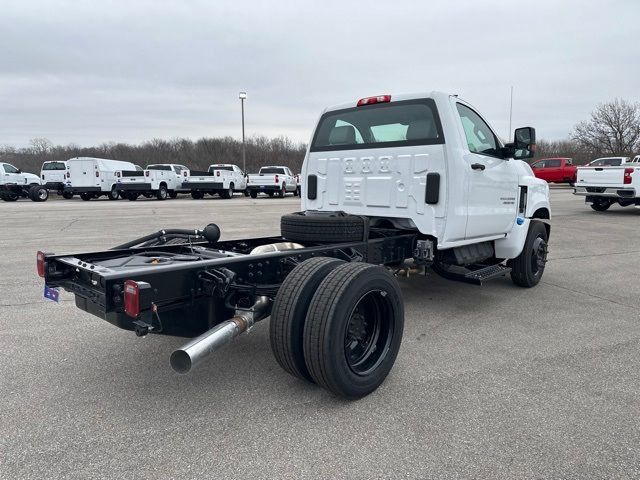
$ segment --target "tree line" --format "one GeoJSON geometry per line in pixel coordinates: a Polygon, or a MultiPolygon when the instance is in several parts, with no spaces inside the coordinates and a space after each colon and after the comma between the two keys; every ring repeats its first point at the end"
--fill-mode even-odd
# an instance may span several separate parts
{"type": "MultiPolygon", "coordinates": [[[[76,145],[56,146],[46,139],[40,138],[33,139],[28,147],[16,148],[9,146],[0,146],[0,161],[11,163],[25,171],[39,172],[42,162],[52,160],[63,160],[80,156],[107,158],[128,161],[143,166],[154,163],[174,163],[183,164],[195,170],[206,170],[211,163],[232,163],[242,166],[242,142],[230,137],[217,138],[202,138],[196,141],[180,138],[167,140],[156,139],[135,145],[123,143],[108,143],[93,147],[80,147],[76,145]]],[[[640,104],[618,99],[597,105],[588,120],[577,123],[567,139],[555,141],[538,140],[536,154],[532,161],[542,158],[555,157],[572,157],[576,165],[584,164],[595,158],[603,156],[631,156],[640,153],[640,104]]],[[[255,135],[246,141],[246,168],[248,172],[255,172],[263,165],[285,165],[295,172],[300,172],[307,146],[303,143],[296,143],[286,137],[269,138],[255,135]]]]}
{"type": "MultiPolygon", "coordinates": [[[[16,148],[9,146],[0,146],[0,161],[8,162],[25,171],[32,172],[39,172],[43,161],[64,160],[75,157],[95,157],[127,161],[143,166],[155,163],[172,163],[183,164],[194,170],[206,170],[211,163],[230,163],[242,166],[242,142],[231,137],[222,138],[204,138],[194,141],[189,139],[179,138],[167,140],[163,139],[155,139],[135,145],[124,143],[107,143],[93,147],[82,147],[72,144],[64,146],[52,144],[49,140],[42,138],[32,139],[28,147],[16,148]]],[[[306,150],[305,143],[296,143],[286,137],[269,138],[262,136],[255,136],[246,140],[246,172],[257,172],[260,167],[266,165],[282,165],[287,166],[296,173],[300,171],[306,150]]]]}

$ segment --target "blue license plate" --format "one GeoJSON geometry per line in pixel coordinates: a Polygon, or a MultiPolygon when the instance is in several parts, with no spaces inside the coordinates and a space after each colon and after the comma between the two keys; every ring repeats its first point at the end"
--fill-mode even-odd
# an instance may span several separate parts
{"type": "Polygon", "coordinates": [[[46,286],[45,284],[44,291],[44,298],[48,299],[57,303],[59,303],[59,297],[60,293],[58,288],[50,287],[46,286]]]}

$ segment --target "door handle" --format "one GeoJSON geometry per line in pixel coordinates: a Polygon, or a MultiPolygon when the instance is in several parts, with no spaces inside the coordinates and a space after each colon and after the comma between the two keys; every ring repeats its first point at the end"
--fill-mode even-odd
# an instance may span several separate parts
{"type": "Polygon", "coordinates": [[[478,163],[473,163],[475,164],[471,164],[471,168],[475,170],[485,170],[485,165],[478,163]]]}

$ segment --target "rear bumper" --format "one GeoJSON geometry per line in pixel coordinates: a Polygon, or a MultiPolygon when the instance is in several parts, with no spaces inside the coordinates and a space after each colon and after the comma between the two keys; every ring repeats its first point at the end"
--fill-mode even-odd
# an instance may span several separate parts
{"type": "Polygon", "coordinates": [[[149,192],[153,191],[151,183],[118,183],[116,186],[116,190],[120,192],[149,192]]]}
{"type": "Polygon", "coordinates": [[[90,186],[84,187],[76,187],[68,185],[66,185],[63,190],[64,192],[76,194],[86,193],[90,193],[101,194],[103,193],[100,187],[88,187],[90,186]]]}
{"type": "Polygon", "coordinates": [[[263,192],[279,192],[282,188],[279,184],[278,186],[272,185],[248,185],[246,189],[250,191],[263,192]]]}
{"type": "Polygon", "coordinates": [[[573,193],[576,195],[588,197],[605,197],[619,199],[633,199],[637,197],[637,193],[634,188],[606,187],[595,187],[576,186],[573,193]]]}
{"type": "Polygon", "coordinates": [[[186,190],[197,191],[216,191],[223,190],[224,186],[222,182],[182,182],[182,189],[186,190]]]}
{"type": "Polygon", "coordinates": [[[48,182],[43,185],[43,186],[49,190],[62,191],[64,190],[65,186],[66,185],[62,182],[48,182]]]}

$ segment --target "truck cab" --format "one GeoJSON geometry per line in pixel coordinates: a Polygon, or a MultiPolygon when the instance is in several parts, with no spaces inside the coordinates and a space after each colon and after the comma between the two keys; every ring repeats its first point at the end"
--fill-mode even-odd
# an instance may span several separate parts
{"type": "Polygon", "coordinates": [[[416,230],[434,239],[441,250],[486,242],[492,242],[497,257],[512,258],[520,254],[531,218],[548,219],[550,215],[548,183],[535,177],[529,165],[521,160],[532,154],[529,148],[535,141],[533,129],[517,129],[515,137],[516,143],[505,146],[495,131],[474,107],[457,96],[438,92],[425,94],[369,97],[357,102],[330,107],[322,113],[308,150],[303,169],[302,209],[306,211],[339,212],[370,217],[374,224],[390,224],[397,228],[416,230]]]}
{"type": "Polygon", "coordinates": [[[577,168],[573,164],[573,160],[570,158],[547,158],[543,159],[537,160],[530,165],[536,177],[544,180],[550,183],[568,183],[572,186],[576,180],[576,174],[577,168]]]}
{"type": "Polygon", "coordinates": [[[140,195],[150,198],[154,196],[159,200],[165,200],[169,198],[176,198],[178,194],[188,191],[182,188],[182,182],[183,176],[189,175],[189,170],[186,166],[177,164],[150,164],[145,169],[125,170],[116,172],[117,180],[117,190],[122,197],[132,201],[137,200],[140,195]]]}
{"type": "Polygon", "coordinates": [[[256,198],[259,193],[265,193],[271,197],[275,195],[283,197],[288,193],[292,193],[296,196],[298,189],[298,182],[290,169],[285,166],[265,166],[260,168],[258,174],[248,174],[247,187],[252,198],[256,198]]]}

